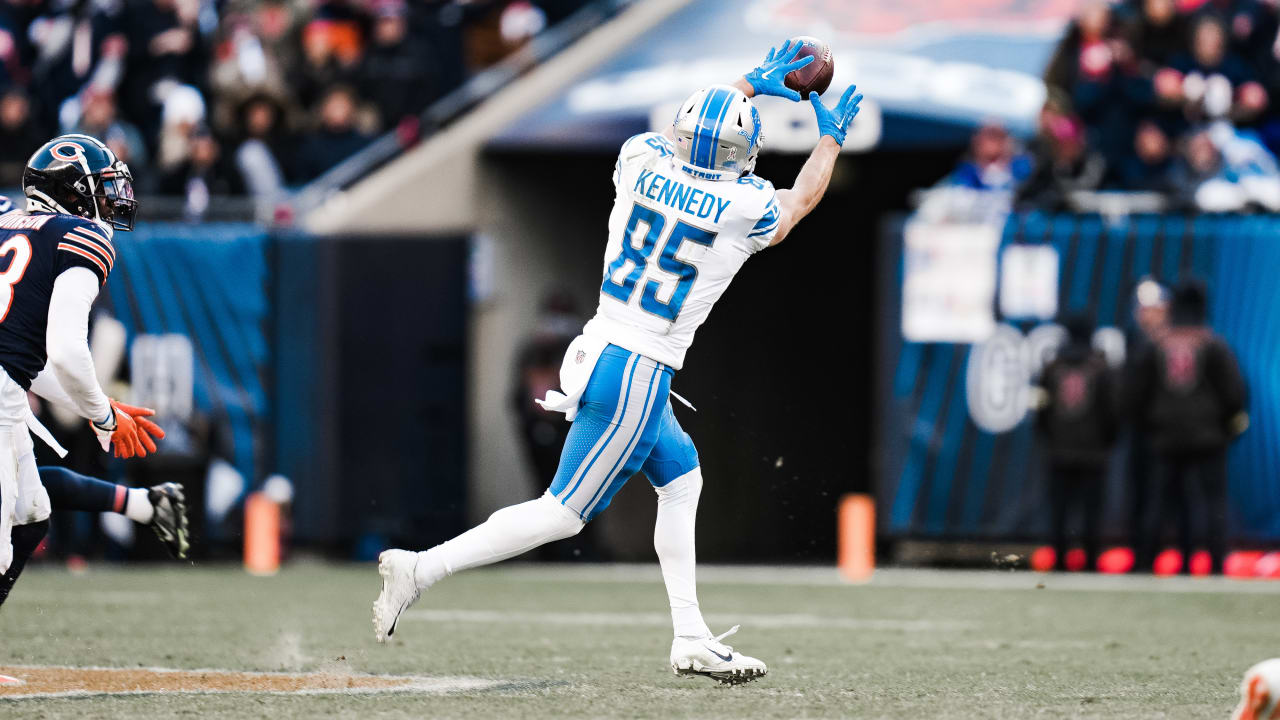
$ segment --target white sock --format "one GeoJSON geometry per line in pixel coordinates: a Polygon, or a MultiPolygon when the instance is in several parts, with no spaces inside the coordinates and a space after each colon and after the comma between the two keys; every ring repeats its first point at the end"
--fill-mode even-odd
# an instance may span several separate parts
{"type": "Polygon", "coordinates": [[[696,563],[695,540],[696,511],[703,483],[700,467],[672,481],[662,488],[655,488],[658,496],[658,506],[654,534],[654,546],[659,559],[670,603],[675,636],[679,637],[704,638],[711,634],[701,614],[696,593],[695,567],[696,563]]]}
{"type": "Polygon", "coordinates": [[[154,516],[154,508],[149,499],[147,488],[130,488],[128,490],[123,514],[131,520],[144,524],[149,524],[154,516]]]}
{"type": "Polygon", "coordinates": [[[565,507],[547,493],[538,499],[500,509],[494,513],[482,524],[419,555],[415,577],[418,587],[424,590],[444,577],[462,570],[498,562],[520,554],[549,542],[577,535],[585,524],[575,512],[565,507]]]}

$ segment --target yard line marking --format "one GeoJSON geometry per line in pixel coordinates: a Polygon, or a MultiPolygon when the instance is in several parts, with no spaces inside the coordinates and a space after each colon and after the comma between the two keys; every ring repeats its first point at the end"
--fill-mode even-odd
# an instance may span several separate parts
{"type": "MultiPolygon", "coordinates": [[[[504,611],[448,609],[419,609],[406,611],[400,619],[452,623],[573,625],[664,627],[671,625],[670,613],[626,612],[578,612],[504,611]]],[[[706,619],[713,624],[739,623],[753,627],[772,629],[810,628],[831,629],[884,630],[915,632],[932,632],[973,627],[975,623],[960,621],[944,621],[907,619],[829,617],[805,614],[708,614],[706,619]]]]}
{"type": "Polygon", "coordinates": [[[240,693],[282,695],[364,694],[401,692],[439,694],[489,690],[510,685],[505,681],[463,676],[399,676],[336,672],[274,673],[204,669],[73,667],[49,666],[0,666],[0,671],[19,682],[0,684],[0,701],[39,698],[115,695],[240,693]]]}

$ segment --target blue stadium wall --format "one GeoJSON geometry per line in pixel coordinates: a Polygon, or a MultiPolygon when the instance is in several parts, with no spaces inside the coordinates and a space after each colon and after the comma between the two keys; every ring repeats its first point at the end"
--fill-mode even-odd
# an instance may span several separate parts
{"type": "Polygon", "coordinates": [[[269,390],[271,369],[269,238],[261,228],[248,224],[202,225],[151,223],[113,237],[119,259],[109,280],[103,303],[126,327],[130,340],[141,334],[177,333],[190,337],[195,352],[194,407],[223,430],[219,452],[252,482],[269,470],[265,426],[270,414],[269,390]]]}
{"type": "MultiPolygon", "coordinates": [[[[1280,265],[1280,218],[1256,216],[1138,216],[1109,221],[1097,216],[1051,216],[1029,214],[1010,217],[1005,226],[1000,248],[1016,243],[1051,244],[1060,254],[1059,309],[1093,315],[1099,325],[1133,331],[1131,292],[1139,279],[1149,274],[1168,284],[1193,275],[1209,283],[1211,323],[1236,351],[1250,390],[1251,427],[1229,450],[1229,528],[1238,543],[1274,543],[1280,541],[1280,287],[1274,272],[1280,265]]],[[[1030,413],[1011,431],[995,434],[980,430],[969,416],[965,379],[971,345],[904,342],[901,332],[903,262],[902,221],[891,223],[881,237],[879,344],[875,457],[880,532],[885,536],[936,539],[1033,540],[1048,538],[1048,511],[1042,462],[1034,441],[1030,413]]],[[[1130,496],[1125,446],[1116,454],[1110,472],[1104,527],[1114,541],[1128,533],[1130,496]]]]}
{"type": "Polygon", "coordinates": [[[178,333],[190,337],[194,351],[194,407],[214,426],[215,454],[233,464],[253,489],[272,473],[283,473],[295,483],[293,530],[298,541],[362,553],[362,547],[393,541],[429,546],[462,529],[465,495],[465,353],[468,238],[316,238],[295,234],[274,235],[250,224],[147,223],[114,238],[119,259],[100,303],[124,323],[131,341],[142,333],[178,333]]]}

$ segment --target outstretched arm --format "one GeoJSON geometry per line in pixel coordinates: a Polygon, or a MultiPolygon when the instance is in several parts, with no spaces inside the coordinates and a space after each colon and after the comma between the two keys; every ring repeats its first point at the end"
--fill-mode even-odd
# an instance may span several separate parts
{"type": "Polygon", "coordinates": [[[829,109],[824,106],[816,93],[811,93],[810,98],[817,116],[820,135],[819,141],[800,172],[792,188],[776,191],[780,212],[779,229],[770,245],[775,245],[781,242],[798,223],[814,209],[826,192],[835,162],[843,145],[847,129],[858,112],[862,94],[855,94],[856,86],[850,86],[834,108],[829,109]]]}

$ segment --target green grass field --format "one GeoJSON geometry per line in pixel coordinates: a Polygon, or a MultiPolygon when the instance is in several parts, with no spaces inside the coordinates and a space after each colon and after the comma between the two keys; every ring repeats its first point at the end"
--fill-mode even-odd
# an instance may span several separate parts
{"type": "Polygon", "coordinates": [[[149,694],[0,700],[0,717],[272,717],[674,718],[678,717],[1227,718],[1242,671],[1257,660],[1280,654],[1280,584],[960,572],[882,571],[870,586],[843,585],[827,569],[709,568],[702,573],[701,600],[715,632],[742,623],[731,644],[770,663],[770,674],[759,682],[735,688],[671,675],[666,663],[670,630],[657,566],[505,566],[464,574],[439,584],[411,610],[388,647],[374,643],[368,611],[378,586],[375,567],[304,564],[268,578],[251,577],[234,568],[95,569],[81,577],[48,566],[29,571],[0,615],[0,665],[345,672],[479,679],[469,690],[375,694],[149,694]]]}

